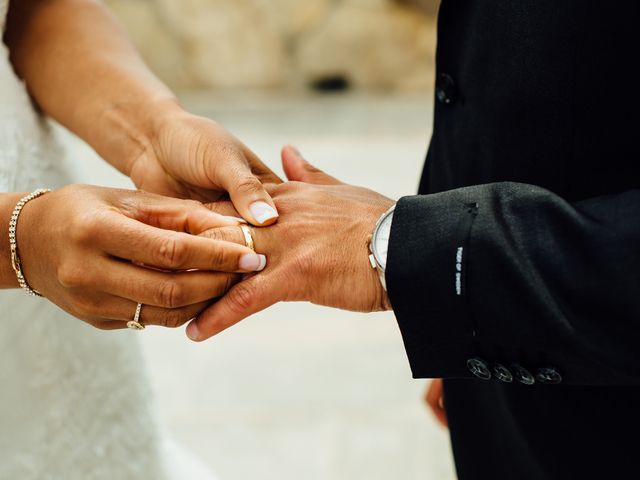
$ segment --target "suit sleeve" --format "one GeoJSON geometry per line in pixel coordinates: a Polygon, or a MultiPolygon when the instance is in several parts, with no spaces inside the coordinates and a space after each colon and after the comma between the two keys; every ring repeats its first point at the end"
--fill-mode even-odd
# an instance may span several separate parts
{"type": "Polygon", "coordinates": [[[521,365],[533,373],[547,367],[557,369],[566,385],[640,385],[640,189],[570,203],[542,188],[518,183],[498,183],[464,188],[436,194],[406,197],[400,200],[394,213],[386,275],[389,294],[402,334],[414,377],[472,378],[467,361],[476,358],[486,359],[487,365],[521,365]]]}

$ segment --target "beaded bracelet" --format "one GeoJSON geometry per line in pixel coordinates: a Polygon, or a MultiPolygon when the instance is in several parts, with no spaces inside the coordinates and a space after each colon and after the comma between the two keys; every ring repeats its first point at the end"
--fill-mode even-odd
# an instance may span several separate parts
{"type": "Polygon", "coordinates": [[[19,285],[24,290],[30,295],[41,297],[44,296],[30,287],[25,278],[22,272],[20,259],[17,246],[16,237],[16,229],[19,216],[24,206],[30,201],[42,195],[51,191],[50,189],[39,189],[20,199],[13,210],[9,226],[9,237],[12,266],[16,274],[19,285]]]}

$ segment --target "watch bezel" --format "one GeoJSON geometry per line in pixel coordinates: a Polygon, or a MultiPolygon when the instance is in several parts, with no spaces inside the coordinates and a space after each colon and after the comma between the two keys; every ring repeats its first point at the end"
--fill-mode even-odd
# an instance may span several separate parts
{"type": "Polygon", "coordinates": [[[383,223],[393,214],[395,209],[395,204],[386,212],[380,217],[376,224],[374,228],[372,237],[371,242],[371,252],[379,269],[383,272],[387,271],[386,270],[386,261],[383,266],[383,264],[379,256],[376,244],[378,233],[383,223]]]}

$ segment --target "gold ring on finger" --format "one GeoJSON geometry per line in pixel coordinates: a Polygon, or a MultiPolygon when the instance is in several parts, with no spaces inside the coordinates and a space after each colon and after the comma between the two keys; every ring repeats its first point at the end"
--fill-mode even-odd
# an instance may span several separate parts
{"type": "Polygon", "coordinates": [[[145,329],[144,325],[140,323],[141,312],[143,304],[142,303],[138,303],[137,305],[135,314],[133,320],[132,320],[127,323],[127,327],[132,330],[141,331],[145,329]]]}
{"type": "Polygon", "coordinates": [[[246,246],[250,249],[255,252],[255,246],[252,234],[251,229],[248,225],[240,225],[241,230],[242,230],[245,241],[246,246]]]}

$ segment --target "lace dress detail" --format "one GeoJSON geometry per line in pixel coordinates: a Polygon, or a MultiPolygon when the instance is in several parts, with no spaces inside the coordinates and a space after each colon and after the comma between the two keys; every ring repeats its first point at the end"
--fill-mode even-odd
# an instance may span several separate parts
{"type": "MultiPolygon", "coordinates": [[[[153,404],[140,350],[132,331],[109,333],[98,331],[73,318],[45,299],[32,298],[18,290],[0,291],[0,450],[0,480],[211,480],[210,476],[185,452],[178,449],[160,431],[153,412],[153,404]]],[[[35,111],[24,85],[16,76],[9,61],[8,49],[0,41],[0,191],[30,191],[40,187],[55,187],[74,182],[73,170],[57,140],[49,121],[35,111]]],[[[4,31],[8,0],[0,0],[0,32],[4,31]]],[[[4,241],[4,233],[0,232],[0,241],[4,241]]]]}
{"type": "MultiPolygon", "coordinates": [[[[65,183],[65,173],[64,156],[61,149],[54,140],[49,121],[41,117],[35,112],[23,84],[15,75],[8,59],[9,52],[4,43],[0,43],[0,191],[23,191],[37,188],[39,181],[46,180],[49,185],[56,187],[65,183]]],[[[8,0],[0,0],[0,25],[3,32],[8,4],[8,0]]]]}

